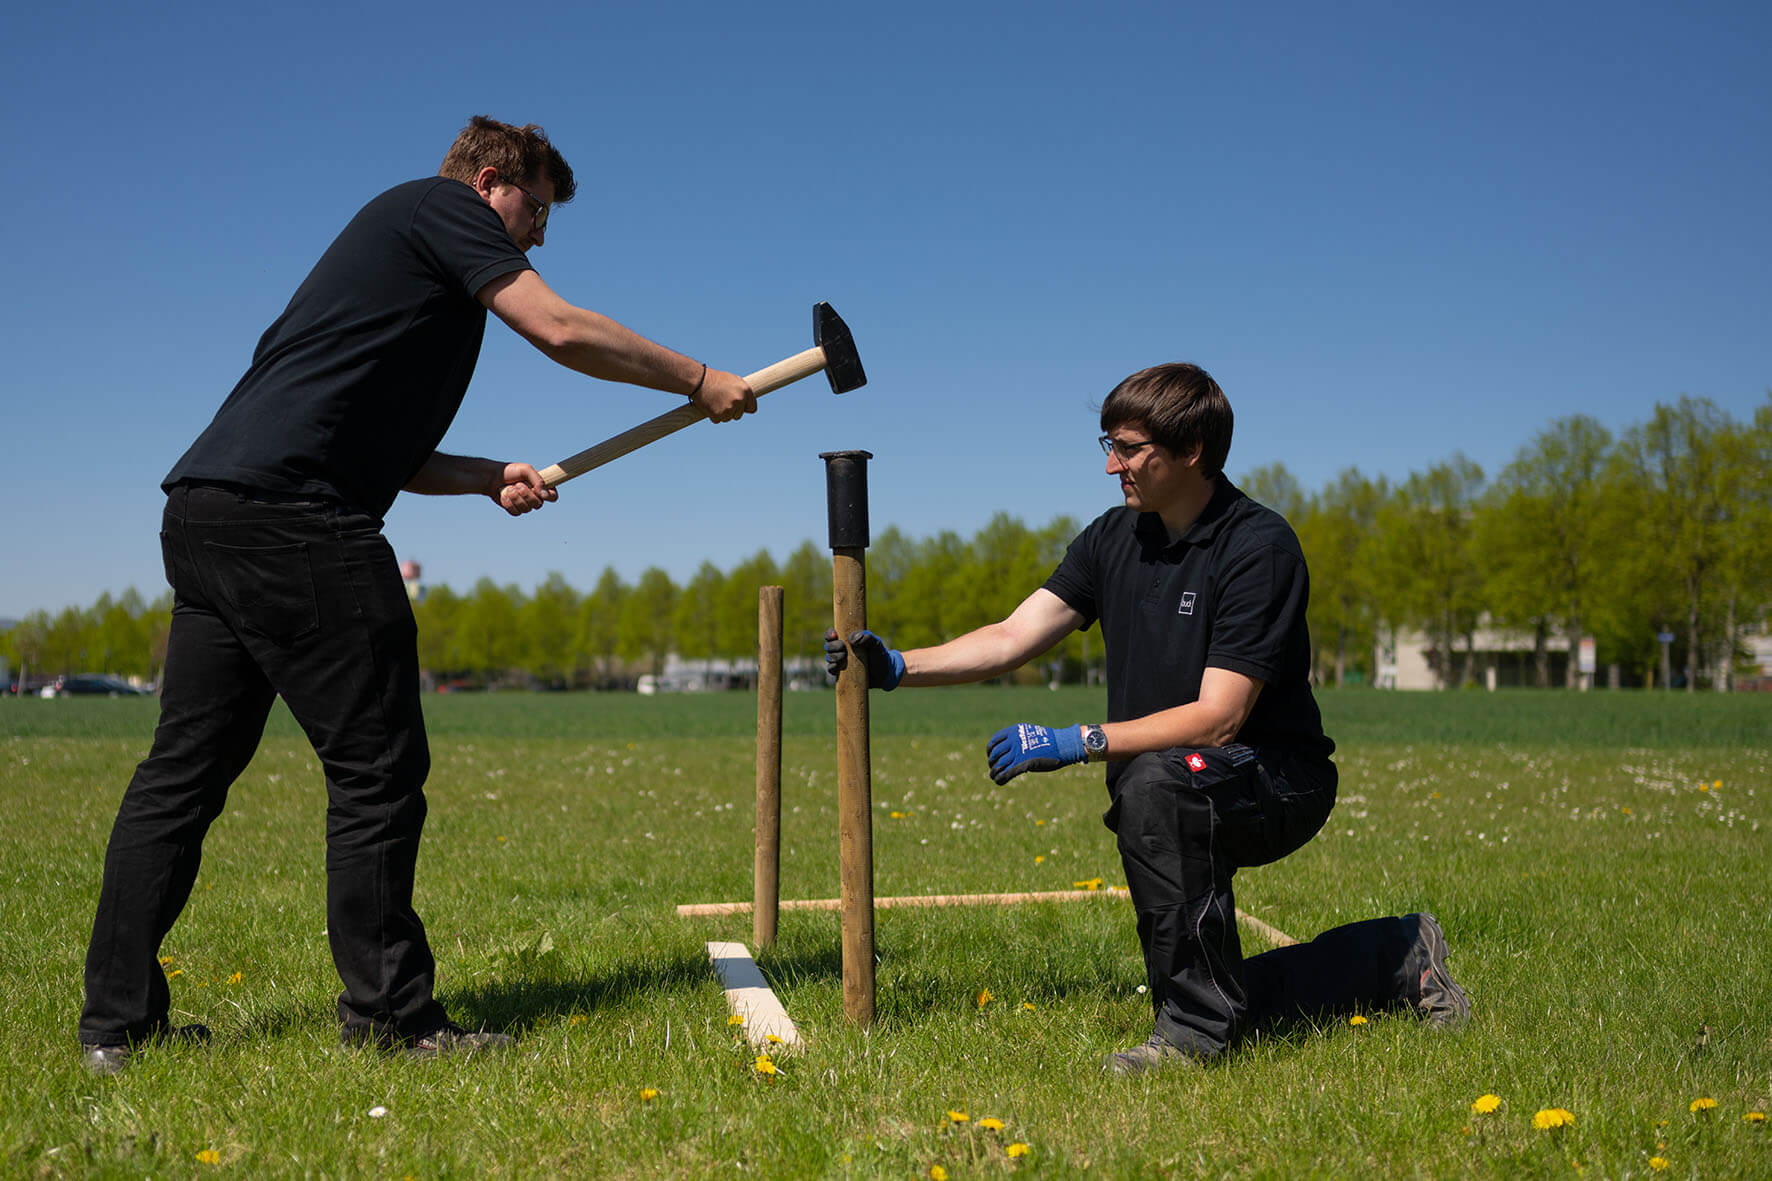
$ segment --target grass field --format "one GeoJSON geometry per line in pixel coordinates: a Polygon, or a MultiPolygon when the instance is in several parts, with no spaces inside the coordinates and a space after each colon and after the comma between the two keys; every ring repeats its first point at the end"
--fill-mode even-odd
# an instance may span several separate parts
{"type": "MultiPolygon", "coordinates": [[[[1772,1176],[1772,1065],[1772,927],[1765,887],[1772,849],[1772,700],[1670,694],[1350,694],[1321,696],[1342,771],[1342,799],[1323,834],[1287,861],[1238,876],[1239,906],[1298,938],[1351,919],[1427,908],[1440,917],[1477,1013],[1468,1030],[1438,1035],[1401,1016],[1275,1031],[1208,1069],[1127,1081],[1101,1077],[1100,1056],[1149,1033],[1130,907],[1117,899],[987,910],[879,912],[878,1025],[865,1035],[843,1022],[835,915],[784,912],[778,946],[758,959],[810,1044],[764,1076],[728,1016],[702,950],[708,938],[749,940],[749,919],[679,920],[676,903],[750,898],[753,698],[490,694],[428,702],[434,765],[418,896],[440,963],[440,996],[460,1020],[517,1032],[516,1051],[466,1062],[398,1062],[337,1047],[323,905],[323,785],[300,732],[280,715],[211,834],[195,896],[165,948],[177,1019],[211,1025],[213,1045],[149,1051],[121,1077],[90,1078],[74,1052],[80,969],[107,833],[120,791],[153,729],[152,701],[0,701],[0,864],[6,877],[0,1169],[7,1176],[710,1176],[837,1177],[1494,1176],[1772,1176]],[[1547,1108],[1573,1113],[1560,1130],[1533,1126],[1547,1108]]],[[[1101,715],[1094,692],[971,688],[873,697],[876,888],[881,895],[1065,889],[1084,881],[1122,884],[1097,769],[1076,768],[995,787],[983,774],[983,739],[1010,720],[1068,723],[1101,715]]],[[[788,696],[784,745],[783,893],[792,898],[837,894],[832,699],[816,692],[788,696]]]]}

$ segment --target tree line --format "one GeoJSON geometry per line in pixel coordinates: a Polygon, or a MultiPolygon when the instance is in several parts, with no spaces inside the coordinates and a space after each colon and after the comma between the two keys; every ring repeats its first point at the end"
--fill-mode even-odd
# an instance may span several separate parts
{"type": "MultiPolygon", "coordinates": [[[[1748,632],[1764,626],[1772,595],[1772,396],[1744,423],[1703,398],[1682,397],[1617,436],[1587,415],[1558,419],[1542,430],[1492,479],[1460,452],[1396,483],[1348,468],[1317,492],[1306,492],[1283,464],[1261,467],[1239,481],[1244,490],[1291,520],[1309,562],[1312,584],[1310,619],[1318,681],[1337,684],[1372,680],[1378,647],[1407,632],[1426,636],[1442,687],[1470,684],[1479,675],[1477,631],[1497,627],[1527,638],[1538,685],[1549,685],[1553,636],[1573,655],[1582,637],[1593,637],[1598,666],[1618,665],[1628,682],[1729,688],[1748,632]]],[[[756,658],[758,587],[785,587],[784,651],[790,660],[816,658],[832,613],[830,556],[807,540],[779,562],[764,549],[725,571],[706,561],[683,585],[655,566],[630,583],[610,567],[587,592],[554,573],[530,591],[484,579],[463,593],[439,584],[415,600],[421,663],[432,676],[476,684],[615,688],[664,669],[667,657],[740,663],[756,658]]],[[[919,539],[888,528],[867,551],[869,624],[900,647],[924,646],[1003,617],[1053,570],[1081,523],[1063,515],[1036,530],[1001,512],[969,539],[949,530],[919,539]]],[[[148,601],[133,590],[86,607],[34,612],[3,637],[12,666],[50,675],[99,670],[154,680],[164,655],[171,596],[148,601]]],[[[1102,662],[1099,633],[1072,634],[1024,679],[1080,679],[1102,662]]],[[[1562,680],[1575,684],[1578,662],[1568,658],[1562,680]]]]}

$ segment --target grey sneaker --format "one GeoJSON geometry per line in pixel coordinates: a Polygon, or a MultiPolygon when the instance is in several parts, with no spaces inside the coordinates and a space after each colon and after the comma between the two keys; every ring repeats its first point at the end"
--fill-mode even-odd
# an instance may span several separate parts
{"type": "Polygon", "coordinates": [[[82,1062],[91,1073],[100,1076],[118,1074],[130,1064],[136,1052],[151,1045],[170,1042],[197,1045],[208,1043],[211,1037],[210,1029],[200,1023],[176,1027],[169,1027],[136,1043],[103,1044],[81,1043],[82,1062]]]}
{"type": "Polygon", "coordinates": [[[1406,917],[1416,919],[1418,926],[1415,942],[1406,959],[1407,979],[1411,982],[1407,987],[1406,998],[1421,1018],[1431,1027],[1447,1029],[1462,1026],[1470,1019],[1471,1005],[1464,991],[1451,976],[1446,963],[1449,951],[1442,929],[1433,915],[1424,912],[1406,917]]]}
{"type": "Polygon", "coordinates": [[[341,1044],[353,1047],[374,1047],[388,1054],[397,1054],[415,1058],[431,1058],[457,1055],[466,1056],[476,1052],[502,1049],[515,1044],[515,1038],[509,1035],[482,1030],[471,1031],[449,1022],[431,1031],[406,1040],[382,1040],[367,1026],[346,1026],[341,1031],[341,1044]]]}
{"type": "Polygon", "coordinates": [[[1160,1035],[1154,1033],[1144,1043],[1110,1055],[1102,1062],[1103,1073],[1119,1076],[1133,1075],[1152,1071],[1172,1069],[1199,1064],[1197,1058],[1169,1042],[1160,1035]]]}
{"type": "Polygon", "coordinates": [[[483,1030],[470,1031],[451,1023],[417,1038],[400,1048],[405,1054],[417,1058],[430,1058],[451,1055],[464,1055],[507,1048],[515,1044],[516,1039],[510,1035],[483,1030]]]}

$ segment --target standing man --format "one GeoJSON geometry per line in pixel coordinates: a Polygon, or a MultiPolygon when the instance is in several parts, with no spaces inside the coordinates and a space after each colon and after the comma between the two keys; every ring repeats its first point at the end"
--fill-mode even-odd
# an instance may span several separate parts
{"type": "MultiPolygon", "coordinates": [[[[1337,772],[1309,684],[1308,577],[1300,545],[1284,518],[1248,499],[1221,474],[1232,437],[1233,412],[1218,383],[1194,364],[1167,364],[1134,373],[1112,391],[1099,414],[1108,475],[1117,476],[1125,506],[1104,513],[1073,540],[1057,570],[1007,618],[931,648],[897,652],[869,631],[848,638],[874,687],[968,683],[996,677],[1043,655],[1070,632],[1100,619],[1106,651],[1109,705],[1105,724],[1056,728],[1024,722],[993,734],[986,750],[994,782],[1086,761],[1105,762],[1110,805],[1103,819],[1117,838],[1135,911],[1156,1023],[1148,1041],[1107,1057],[1103,1069],[1122,1075],[1213,1059],[1269,1017],[1406,1007],[1438,1027],[1466,1020],[1469,1002],[1446,970],[1447,947],[1437,921],[1423,913],[1336,927],[1313,941],[1242,959],[1231,887],[1236,869],[1275,861],[1302,846],[1321,828],[1334,804],[1337,772]]],[[[839,675],[849,654],[833,631],[826,636],[827,663],[839,675]]]]}
{"type": "Polygon", "coordinates": [[[435,962],[411,899],[429,759],[419,693],[414,619],[381,520],[399,492],[485,495],[514,517],[557,499],[531,465],[436,452],[463,398],[478,359],[488,309],[554,361],[588,375],[686,396],[719,423],[756,410],[755,396],[739,375],[710,368],[558,297],[532,268],[526,252],[545,243],[551,209],[576,193],[572,170],[539,128],[475,117],[447,151],[438,176],[400,184],[370,201],[345,227],[259,342],[251,364],[207,428],[166,476],[162,551],[175,598],[155,741],[127,788],[112,832],[85,972],[85,1002],[77,1030],[87,1066],[100,1074],[123,1069],[137,1048],[158,1039],[205,1040],[203,1026],[172,1027],[159,947],[186,903],[198,870],[202,839],[256,748],[273,698],[282,696],[321,758],[327,782],[327,930],[343,989],[337,1004],[344,1042],[426,1055],[508,1044],[506,1035],[460,1029],[434,999],[435,962]]]}

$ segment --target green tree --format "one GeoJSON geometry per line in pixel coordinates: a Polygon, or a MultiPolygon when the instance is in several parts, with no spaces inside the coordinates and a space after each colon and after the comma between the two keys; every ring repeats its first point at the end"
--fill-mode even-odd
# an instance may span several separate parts
{"type": "Polygon", "coordinates": [[[581,601],[579,613],[577,649],[595,662],[597,682],[607,687],[618,679],[619,641],[622,609],[631,590],[612,567],[605,567],[591,593],[581,601]]]}
{"type": "Polygon", "coordinates": [[[1556,420],[1519,451],[1484,499],[1476,518],[1475,541],[1485,567],[1488,611],[1498,623],[1533,633],[1539,686],[1548,686],[1548,633],[1559,626],[1567,640],[1566,687],[1575,688],[1579,680],[1577,654],[1588,623],[1588,610],[1606,570],[1601,558],[1606,535],[1601,485],[1612,444],[1610,432],[1594,419],[1579,415],[1556,420]]]}
{"type": "Polygon", "coordinates": [[[678,589],[667,573],[659,567],[648,567],[642,574],[631,592],[625,596],[621,608],[617,647],[618,654],[626,661],[646,661],[653,675],[661,673],[672,646],[672,620],[678,589]]]}
{"type": "Polygon", "coordinates": [[[784,662],[821,658],[824,634],[833,624],[833,578],[830,555],[807,540],[795,549],[783,563],[780,574],[781,583],[784,587],[784,662]]]}
{"type": "Polygon", "coordinates": [[[1484,478],[1481,468],[1460,453],[1409,478],[1379,511],[1376,521],[1380,536],[1381,608],[1388,623],[1417,627],[1427,632],[1437,654],[1441,688],[1470,683],[1473,677],[1473,637],[1482,605],[1482,584],[1471,553],[1472,512],[1484,478]],[[1456,639],[1466,638],[1466,653],[1456,678],[1452,672],[1456,639]]]}
{"type": "Polygon", "coordinates": [[[1393,493],[1385,479],[1370,480],[1355,468],[1347,468],[1310,501],[1309,507],[1295,524],[1310,575],[1309,621],[1313,644],[1325,648],[1336,686],[1347,685],[1351,670],[1362,669],[1370,679],[1378,613],[1378,541],[1375,527],[1380,510],[1393,493]]]}
{"type": "Polygon", "coordinates": [[[675,649],[684,659],[711,660],[720,656],[720,627],[721,601],[725,591],[725,577],[712,562],[703,560],[691,580],[676,598],[671,618],[675,649]]]}
{"type": "Polygon", "coordinates": [[[508,678],[518,667],[523,653],[523,634],[520,619],[525,597],[516,586],[500,587],[487,577],[481,577],[467,600],[460,621],[462,651],[468,667],[482,675],[490,687],[508,678]]]}
{"type": "Polygon", "coordinates": [[[761,550],[736,565],[726,574],[717,608],[716,630],[718,651],[722,656],[739,661],[754,661],[758,648],[759,622],[759,593],[762,586],[781,585],[781,571],[767,550],[761,550]]]}
{"type": "Polygon", "coordinates": [[[523,665],[526,672],[551,686],[564,687],[574,680],[581,663],[576,641],[580,595],[559,572],[551,572],[523,606],[521,618],[523,665]]]}

